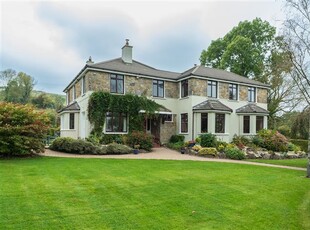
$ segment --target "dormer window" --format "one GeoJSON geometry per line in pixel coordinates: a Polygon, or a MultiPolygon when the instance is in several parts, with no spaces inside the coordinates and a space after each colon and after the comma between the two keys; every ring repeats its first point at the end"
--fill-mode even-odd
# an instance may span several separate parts
{"type": "Polygon", "coordinates": [[[210,81],[208,80],[207,96],[209,97],[216,98],[217,98],[217,82],[215,81],[210,81]]]}
{"type": "Polygon", "coordinates": [[[256,94],[255,87],[248,87],[248,102],[255,102],[256,100],[256,94]]]}
{"type": "Polygon", "coordinates": [[[122,75],[111,74],[110,77],[110,92],[113,93],[124,94],[124,76],[122,75]]]}

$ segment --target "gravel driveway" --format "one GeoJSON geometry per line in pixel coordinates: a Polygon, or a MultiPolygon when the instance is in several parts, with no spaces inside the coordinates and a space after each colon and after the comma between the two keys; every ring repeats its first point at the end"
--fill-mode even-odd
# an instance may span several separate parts
{"type": "Polygon", "coordinates": [[[59,152],[53,151],[47,148],[44,153],[40,153],[41,156],[57,157],[80,158],[101,158],[106,159],[104,158],[123,159],[147,159],[168,160],[182,160],[201,161],[218,162],[231,163],[242,164],[255,165],[271,167],[290,169],[295,170],[306,171],[306,169],[302,168],[287,166],[276,165],[261,163],[234,160],[224,159],[219,159],[207,158],[179,153],[179,152],[166,148],[160,147],[162,148],[154,148],[152,152],[148,153],[131,154],[119,155],[90,155],[70,154],[59,152]]]}

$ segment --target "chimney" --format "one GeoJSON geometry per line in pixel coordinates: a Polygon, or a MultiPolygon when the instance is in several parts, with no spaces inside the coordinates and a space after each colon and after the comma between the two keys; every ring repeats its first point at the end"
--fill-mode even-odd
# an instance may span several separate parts
{"type": "Polygon", "coordinates": [[[122,60],[127,64],[132,64],[132,49],[133,47],[129,45],[129,39],[126,39],[126,43],[122,48],[122,60]]]}
{"type": "Polygon", "coordinates": [[[90,56],[88,60],[87,59],[86,64],[93,64],[95,62],[92,61],[92,57],[90,56]]]}

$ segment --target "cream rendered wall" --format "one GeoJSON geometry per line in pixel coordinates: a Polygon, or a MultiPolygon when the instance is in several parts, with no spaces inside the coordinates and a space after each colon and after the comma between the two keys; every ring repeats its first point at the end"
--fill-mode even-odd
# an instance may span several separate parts
{"type": "Polygon", "coordinates": [[[70,137],[76,139],[78,138],[79,128],[79,113],[74,113],[75,115],[74,119],[75,123],[74,125],[74,129],[69,129],[69,126],[70,112],[66,113],[61,114],[61,125],[60,136],[63,137],[70,137]]]}
{"type": "Polygon", "coordinates": [[[76,100],[80,107],[80,116],[81,118],[80,123],[80,127],[83,128],[79,130],[78,137],[82,139],[84,139],[89,136],[92,129],[92,127],[88,119],[88,104],[89,98],[93,91],[89,91],[87,92],[76,100]],[[81,114],[83,113],[86,119],[82,119],[83,115],[81,114]]]}

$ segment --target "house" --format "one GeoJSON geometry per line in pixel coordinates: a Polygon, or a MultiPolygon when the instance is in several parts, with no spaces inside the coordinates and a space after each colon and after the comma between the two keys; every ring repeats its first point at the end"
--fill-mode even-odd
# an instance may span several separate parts
{"type": "MultiPolygon", "coordinates": [[[[122,56],[116,59],[94,63],[90,57],[86,64],[64,90],[67,96],[67,106],[60,111],[61,123],[61,137],[85,138],[90,134],[92,127],[88,120],[88,101],[92,92],[101,90],[114,94],[127,94],[144,95],[166,108],[158,112],[159,116],[145,120],[145,131],[152,134],[161,143],[167,143],[172,134],[181,134],[185,136],[185,140],[193,140],[199,135],[206,132],[215,134],[221,140],[230,142],[235,134],[248,136],[255,135],[257,131],[267,127],[267,97],[269,86],[260,82],[249,79],[230,72],[197,65],[181,73],[159,70],[132,59],[132,48],[126,39],[126,43],[122,48],[122,56]]],[[[107,134],[128,134],[128,124],[129,120],[126,114],[109,113],[107,114],[103,132],[107,134]]]]}

